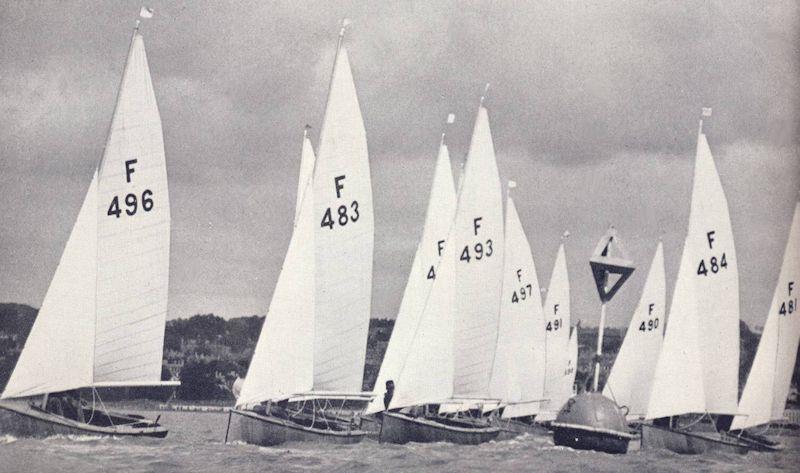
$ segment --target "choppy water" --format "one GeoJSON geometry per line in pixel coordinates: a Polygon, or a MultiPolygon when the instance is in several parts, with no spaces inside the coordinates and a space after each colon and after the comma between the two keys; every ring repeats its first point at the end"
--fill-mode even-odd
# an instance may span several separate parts
{"type": "Polygon", "coordinates": [[[788,449],[779,453],[751,453],[745,456],[720,454],[694,457],[677,455],[670,452],[635,452],[622,456],[580,451],[554,446],[550,438],[532,436],[475,446],[460,446],[445,444],[380,445],[370,440],[351,446],[333,446],[305,443],[290,443],[279,447],[265,448],[236,442],[223,444],[227,413],[164,412],[161,421],[172,429],[166,440],[77,437],[56,437],[45,439],[20,439],[0,434],[0,472],[91,472],[114,471],[139,472],[212,472],[227,471],[233,473],[280,471],[387,471],[396,470],[419,471],[591,471],[595,472],[644,471],[648,473],[692,471],[796,471],[800,466],[800,437],[788,437],[783,440],[788,449]]]}

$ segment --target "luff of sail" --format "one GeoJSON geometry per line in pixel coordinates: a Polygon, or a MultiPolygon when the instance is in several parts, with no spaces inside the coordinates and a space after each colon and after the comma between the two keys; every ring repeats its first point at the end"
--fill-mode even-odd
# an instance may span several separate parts
{"type": "Polygon", "coordinates": [[[665,324],[665,302],[666,295],[663,244],[659,242],[653,258],[639,302],[627,330],[625,338],[619,351],[603,391],[604,395],[615,401],[617,405],[628,407],[628,418],[641,418],[646,414],[653,374],[653,362],[658,359],[663,339],[663,328],[665,324]]]}
{"type": "Polygon", "coordinates": [[[541,412],[537,418],[539,420],[553,420],[565,401],[562,397],[562,387],[565,368],[568,362],[567,351],[570,333],[570,292],[564,242],[559,247],[543,308],[545,323],[546,348],[545,363],[544,402],[541,407],[541,412]]]}
{"type": "Polygon", "coordinates": [[[486,399],[490,397],[489,386],[497,336],[503,260],[503,229],[502,194],[487,110],[481,104],[477,114],[458,199],[452,242],[456,251],[454,359],[455,364],[454,381],[454,397],[486,399]]]}
{"type": "Polygon", "coordinates": [[[306,190],[312,188],[306,184],[310,183],[313,176],[315,161],[315,157],[313,147],[308,136],[308,126],[304,129],[303,142],[301,152],[301,157],[296,200],[295,223],[299,216],[306,190]]]}
{"type": "Polygon", "coordinates": [[[800,313],[798,313],[798,296],[800,280],[800,202],[795,208],[780,272],[768,315],[755,357],[739,405],[739,415],[734,418],[731,429],[743,429],[765,424],[783,418],[800,338],[800,313]]]}
{"type": "Polygon", "coordinates": [[[313,182],[314,210],[315,285],[314,391],[361,392],[371,303],[374,233],[373,203],[366,136],[346,47],[340,46],[335,59],[326,109],[322,125],[313,182]]]}
{"type": "Polygon", "coordinates": [[[692,413],[735,414],[737,406],[739,350],[739,291],[737,263],[727,202],[706,137],[701,131],[698,139],[689,223],[663,343],[656,369],[646,418],[650,419],[692,413]]]}
{"type": "Polygon", "coordinates": [[[507,404],[503,412],[503,417],[515,417],[533,415],[539,412],[539,402],[543,398],[544,378],[544,319],[538,278],[530,246],[509,190],[506,209],[503,284],[497,350],[495,356],[490,393],[493,398],[501,399],[507,404]]]}
{"type": "MultiPolygon", "coordinates": [[[[420,321],[434,281],[437,276],[437,267],[442,256],[453,219],[456,203],[456,195],[447,145],[442,142],[439,149],[422,236],[417,249],[392,333],[380,369],[374,388],[375,396],[367,409],[366,414],[377,412],[384,409],[382,394],[386,380],[393,380],[397,383],[397,378],[406,362],[410,350],[420,326],[420,321]]],[[[420,393],[427,398],[428,392],[420,393]]],[[[415,381],[406,379],[402,383],[415,381]]]]}
{"type": "Polygon", "coordinates": [[[272,399],[285,399],[294,394],[310,391],[313,386],[314,293],[308,289],[314,285],[314,246],[312,175],[303,169],[305,164],[314,160],[313,151],[308,135],[304,134],[302,150],[301,177],[297,193],[300,202],[290,243],[250,365],[237,400],[237,405],[244,406],[272,399]]]}
{"type": "Polygon", "coordinates": [[[3,397],[25,396],[96,385],[157,384],[160,379],[168,288],[170,235],[170,212],[162,129],[142,37],[137,30],[133,35],[104,153],[32,330],[3,397]]]}

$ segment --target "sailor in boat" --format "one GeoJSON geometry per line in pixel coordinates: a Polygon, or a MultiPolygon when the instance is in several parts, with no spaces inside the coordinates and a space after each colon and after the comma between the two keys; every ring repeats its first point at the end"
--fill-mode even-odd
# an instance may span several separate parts
{"type": "Polygon", "coordinates": [[[46,401],[45,410],[50,413],[86,424],[83,412],[84,404],[81,397],[80,390],[73,390],[60,393],[51,394],[46,401]]]}
{"type": "Polygon", "coordinates": [[[387,380],[385,384],[386,390],[384,397],[384,401],[383,399],[385,409],[388,410],[390,404],[394,394],[394,380],[387,380]]]}

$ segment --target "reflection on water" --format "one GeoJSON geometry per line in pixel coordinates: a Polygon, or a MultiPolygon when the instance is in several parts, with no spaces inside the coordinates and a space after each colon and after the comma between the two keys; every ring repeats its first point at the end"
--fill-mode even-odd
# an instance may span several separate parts
{"type": "Polygon", "coordinates": [[[800,437],[788,437],[783,440],[787,450],[776,454],[755,452],[744,456],[722,454],[699,456],[683,456],[667,452],[635,452],[622,456],[573,450],[554,446],[550,438],[532,436],[475,446],[460,446],[445,444],[382,445],[370,440],[355,445],[333,446],[322,444],[294,443],[268,448],[245,444],[236,440],[237,425],[231,425],[231,443],[223,444],[227,413],[163,412],[161,422],[172,430],[166,439],[118,439],[75,436],[54,437],[46,439],[20,439],[0,434],[0,470],[5,472],[54,471],[98,472],[111,470],[136,472],[165,471],[209,472],[225,471],[239,473],[274,471],[387,471],[401,469],[412,471],[585,471],[606,472],[631,471],[652,473],[694,470],[713,471],[773,471],[777,469],[792,471],[800,464],[800,437]]]}

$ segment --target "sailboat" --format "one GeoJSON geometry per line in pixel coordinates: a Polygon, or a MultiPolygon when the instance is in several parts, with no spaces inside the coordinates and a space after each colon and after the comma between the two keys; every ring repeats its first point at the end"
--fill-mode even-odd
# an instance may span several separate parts
{"type": "MultiPolygon", "coordinates": [[[[739,284],[737,261],[727,202],[706,136],[703,132],[701,118],[697,146],[689,223],[661,352],[656,364],[646,416],[653,424],[642,424],[642,449],[662,448],[681,453],[702,453],[713,449],[742,453],[748,450],[744,443],[729,439],[724,434],[737,410],[739,353],[739,284]],[[700,421],[707,416],[713,421],[710,427],[700,421]],[[691,413],[697,417],[688,423],[684,422],[691,413]]],[[[704,110],[704,116],[710,115],[710,111],[704,110]]]]}
{"type": "Polygon", "coordinates": [[[359,414],[373,395],[361,391],[371,302],[374,232],[372,194],[366,136],[347,52],[342,42],[344,26],[340,32],[316,161],[308,136],[304,135],[296,214],[293,233],[262,330],[232,415],[236,415],[244,442],[272,446],[287,441],[320,441],[338,443],[356,443],[367,434],[360,427],[359,414]]]}
{"type": "Polygon", "coordinates": [[[553,421],[561,408],[572,395],[572,385],[574,381],[574,373],[568,374],[568,367],[570,359],[568,350],[570,338],[570,289],[566,261],[564,241],[568,235],[566,231],[559,247],[544,305],[546,344],[545,365],[544,402],[536,419],[539,424],[553,421]]]}
{"type": "Polygon", "coordinates": [[[436,267],[436,276],[430,288],[409,348],[394,380],[394,392],[382,417],[380,440],[395,443],[444,441],[463,444],[477,444],[496,438],[500,431],[480,418],[480,411],[475,418],[462,412],[474,405],[479,412],[484,404],[497,404],[497,400],[489,399],[489,388],[497,331],[502,271],[503,236],[502,197],[488,117],[481,98],[463,175],[459,188],[455,212],[441,259],[436,267]],[[440,407],[459,406],[450,413],[440,407]]]}
{"type": "Polygon", "coordinates": [[[165,437],[168,431],[158,423],[137,415],[108,412],[102,404],[97,388],[172,385],[178,383],[161,380],[164,333],[167,310],[170,240],[170,212],[162,128],[142,37],[138,21],[132,37],[106,145],[44,300],[12,374],[0,398],[0,432],[28,436],[67,434],[165,437]],[[92,403],[83,402],[81,390],[92,389],[92,403]]]}
{"type": "Polygon", "coordinates": [[[744,440],[748,440],[767,450],[774,450],[782,448],[779,443],[771,441],[759,433],[756,428],[766,431],[771,421],[782,420],[790,385],[800,338],[800,318],[798,318],[798,295],[800,280],[800,202],[795,208],[780,272],[768,315],[755,357],[739,404],[738,413],[731,424],[731,432],[744,440]]]}
{"type": "Polygon", "coordinates": [[[491,396],[502,400],[499,424],[507,433],[537,433],[532,421],[539,412],[544,393],[545,365],[545,324],[537,273],[531,250],[511,194],[511,189],[516,188],[516,182],[509,181],[506,207],[503,285],[497,343],[490,387],[491,396]]]}
{"type": "Polygon", "coordinates": [[[663,244],[659,242],[655,251],[642,294],[630,322],[624,339],[603,390],[603,395],[612,400],[624,410],[628,421],[637,421],[645,417],[650,395],[653,377],[653,360],[658,359],[663,339],[663,329],[665,325],[665,303],[666,293],[663,248],[663,244]]]}
{"type": "Polygon", "coordinates": [[[374,387],[375,396],[366,409],[365,414],[373,414],[383,411],[387,406],[383,395],[388,381],[391,389],[403,368],[412,346],[428,296],[437,277],[437,267],[444,251],[456,207],[456,195],[448,147],[445,141],[445,133],[442,132],[434,173],[422,236],[418,245],[393,330],[374,387]]]}

